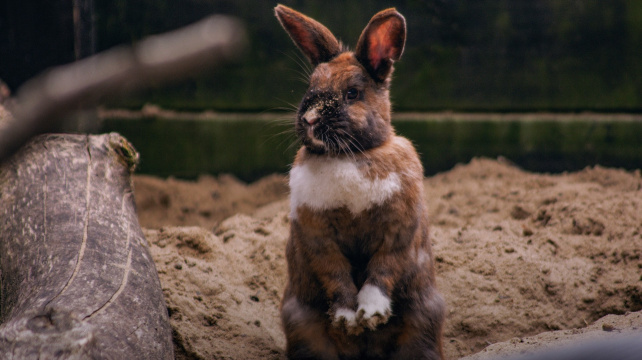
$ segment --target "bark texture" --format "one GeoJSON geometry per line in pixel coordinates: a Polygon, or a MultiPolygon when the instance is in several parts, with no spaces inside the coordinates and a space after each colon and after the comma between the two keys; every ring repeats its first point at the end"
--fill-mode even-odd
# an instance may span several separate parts
{"type": "Polygon", "coordinates": [[[117,133],[97,136],[75,135],[43,135],[34,139],[0,168],[0,359],[173,359],[173,349],[167,311],[156,270],[137,219],[130,176],[139,156],[128,142],[117,133]]]}

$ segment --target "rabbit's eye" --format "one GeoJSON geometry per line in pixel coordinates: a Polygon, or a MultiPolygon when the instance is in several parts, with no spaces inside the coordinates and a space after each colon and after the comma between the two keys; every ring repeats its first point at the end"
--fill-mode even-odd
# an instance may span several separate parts
{"type": "Polygon", "coordinates": [[[349,100],[354,100],[358,98],[359,96],[359,90],[353,87],[351,88],[349,88],[346,93],[346,98],[349,100]]]}

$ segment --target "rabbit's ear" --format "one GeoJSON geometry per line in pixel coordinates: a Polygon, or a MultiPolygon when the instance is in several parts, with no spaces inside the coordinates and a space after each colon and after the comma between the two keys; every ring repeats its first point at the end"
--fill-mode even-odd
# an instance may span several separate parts
{"type": "Polygon", "coordinates": [[[275,9],[275,14],[283,27],[295,43],[311,62],[315,66],[322,62],[326,62],[330,60],[341,52],[341,47],[338,41],[332,33],[324,26],[318,22],[286,6],[279,4],[275,9]]]}
{"type": "Polygon", "coordinates": [[[376,13],[363,31],[359,39],[355,53],[358,59],[376,81],[382,82],[389,76],[392,69],[392,64],[401,57],[405,45],[406,31],[406,25],[404,17],[393,8],[376,13]]]}

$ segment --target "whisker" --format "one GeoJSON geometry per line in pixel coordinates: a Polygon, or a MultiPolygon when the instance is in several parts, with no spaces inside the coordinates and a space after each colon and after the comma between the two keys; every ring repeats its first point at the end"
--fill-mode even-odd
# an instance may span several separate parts
{"type": "Polygon", "coordinates": [[[263,136],[262,146],[269,142],[281,138],[281,140],[275,146],[279,148],[282,147],[285,142],[290,142],[291,138],[296,138],[296,134],[293,128],[289,126],[285,127],[279,124],[273,123],[266,123],[263,132],[268,134],[263,136]],[[275,132],[271,130],[267,130],[267,128],[276,129],[277,127],[284,127],[283,129],[275,132]]]}
{"type": "Polygon", "coordinates": [[[298,70],[292,69],[290,68],[289,70],[295,73],[296,76],[293,76],[291,79],[298,81],[304,84],[309,84],[309,77],[304,73],[298,70]]]}
{"type": "Polygon", "coordinates": [[[281,98],[275,98],[275,99],[284,103],[290,107],[279,107],[275,109],[283,109],[290,110],[296,112],[298,111],[298,105],[288,102],[288,101],[281,98]]]}
{"type": "Polygon", "coordinates": [[[300,143],[297,138],[297,140],[290,143],[284,152],[284,153],[290,151],[296,146],[300,146],[300,143]]]}
{"type": "Polygon", "coordinates": [[[365,154],[365,150],[358,140],[351,134],[343,129],[338,129],[342,134],[343,135],[347,136],[349,141],[351,145],[357,149],[361,154],[365,154]]]}
{"type": "Polygon", "coordinates": [[[345,149],[346,154],[352,158],[355,163],[356,161],[356,157],[354,153],[345,139],[341,138],[342,139],[337,138],[341,143],[343,148],[345,149]]]}
{"type": "Polygon", "coordinates": [[[273,111],[271,112],[278,111],[285,111],[289,113],[296,113],[297,109],[290,104],[287,105],[289,106],[285,106],[273,107],[266,111],[273,111]]]}
{"type": "Polygon", "coordinates": [[[297,80],[303,83],[304,84],[309,84],[309,77],[306,77],[305,74],[299,74],[300,76],[295,78],[295,80],[297,80]]]}
{"type": "Polygon", "coordinates": [[[301,136],[294,127],[291,127],[286,130],[282,132],[287,134],[287,136],[281,143],[281,144],[285,141],[294,139],[294,141],[290,141],[289,145],[285,148],[284,153],[291,151],[295,146],[299,146],[301,143],[300,138],[301,140],[301,136]]]}
{"type": "MultiPolygon", "coordinates": [[[[313,69],[311,64],[307,61],[307,59],[301,57],[300,53],[296,52],[294,52],[294,59],[291,55],[290,58],[296,61],[297,63],[307,76],[309,78],[310,74],[311,74],[313,69]]],[[[292,52],[289,53],[292,54],[292,52]]]]}
{"type": "Polygon", "coordinates": [[[269,138],[271,139],[272,138],[284,136],[292,137],[296,137],[296,133],[295,133],[294,129],[288,129],[281,131],[271,134],[269,138]]]}
{"type": "Polygon", "coordinates": [[[330,140],[330,138],[328,135],[328,130],[330,130],[326,128],[324,133],[322,135],[322,141],[328,151],[331,152],[332,148],[333,148],[332,143],[330,140]]]}
{"type": "Polygon", "coordinates": [[[291,141],[292,137],[285,139],[278,144],[278,145],[279,148],[283,148],[283,146],[286,142],[286,140],[288,144],[285,148],[283,152],[284,154],[291,151],[297,146],[299,145],[299,142],[297,138],[294,138],[294,141],[291,141]]]}
{"type": "Polygon", "coordinates": [[[288,119],[271,119],[267,121],[265,125],[270,129],[281,128],[289,128],[293,130],[294,126],[292,125],[294,125],[292,121],[288,119]]]}
{"type": "Polygon", "coordinates": [[[285,117],[274,117],[265,121],[267,124],[274,125],[289,126],[294,127],[295,122],[291,117],[287,117],[283,116],[285,117]]]}
{"type": "Polygon", "coordinates": [[[312,72],[312,70],[310,66],[306,60],[302,60],[296,52],[294,56],[288,53],[281,51],[281,53],[288,57],[293,61],[299,66],[300,70],[294,69],[290,69],[296,73],[301,77],[296,79],[303,81],[301,82],[305,83],[309,83],[309,79],[312,72]]]}
{"type": "Polygon", "coordinates": [[[276,125],[276,126],[285,125],[291,126],[295,123],[297,109],[294,105],[286,102],[281,99],[276,99],[286,103],[289,107],[273,107],[266,111],[285,111],[284,115],[274,117],[267,120],[267,123],[273,126],[276,125]]]}
{"type": "MultiPolygon", "coordinates": [[[[351,153],[352,153],[354,158],[356,159],[356,154],[354,154],[353,148],[357,148],[358,151],[359,149],[354,143],[352,140],[348,139],[348,141],[351,146],[349,146],[349,149],[351,153]]],[[[362,153],[364,152],[360,151],[358,152],[362,153]]]]}

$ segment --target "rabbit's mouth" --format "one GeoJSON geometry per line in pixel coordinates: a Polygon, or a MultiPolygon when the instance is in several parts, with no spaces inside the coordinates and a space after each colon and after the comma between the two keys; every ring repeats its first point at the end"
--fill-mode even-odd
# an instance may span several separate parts
{"type": "Polygon", "coordinates": [[[330,119],[329,124],[322,122],[315,124],[303,124],[299,132],[300,139],[305,147],[311,152],[315,154],[322,154],[335,155],[355,153],[360,151],[359,147],[351,148],[352,141],[349,139],[352,137],[346,129],[332,127],[332,122],[330,119]]]}
{"type": "Polygon", "coordinates": [[[304,142],[308,148],[321,149],[322,149],[324,153],[327,149],[327,148],[326,144],[315,136],[315,130],[316,126],[314,125],[309,125],[306,130],[306,134],[305,134],[307,142],[307,144],[305,140],[304,142]]]}
{"type": "Polygon", "coordinates": [[[299,119],[296,131],[301,142],[310,152],[317,154],[331,153],[333,147],[331,143],[329,134],[331,131],[325,121],[318,121],[311,124],[304,120],[299,119]]]}
{"type": "Polygon", "coordinates": [[[316,123],[318,124],[303,124],[299,130],[299,136],[303,145],[311,152],[315,154],[331,154],[337,152],[331,138],[331,131],[326,124],[316,123]]]}

